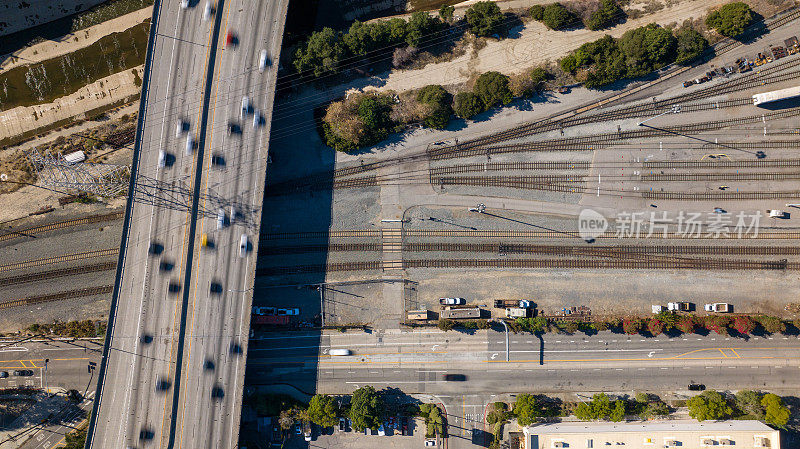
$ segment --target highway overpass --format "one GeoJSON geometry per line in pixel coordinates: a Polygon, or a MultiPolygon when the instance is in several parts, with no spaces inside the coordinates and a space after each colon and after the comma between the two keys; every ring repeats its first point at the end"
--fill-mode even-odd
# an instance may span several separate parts
{"type": "Polygon", "coordinates": [[[182,8],[181,0],[155,0],[131,176],[130,196],[127,208],[107,339],[100,369],[95,403],[86,448],[234,448],[237,444],[251,302],[276,74],[288,0],[217,0],[211,13],[206,15],[206,1],[190,0],[188,8],[182,8]],[[259,67],[262,51],[268,56],[262,71],[259,67]],[[147,180],[147,194],[136,187],[147,180]],[[242,99],[247,96],[249,107],[242,111],[242,99]]]}

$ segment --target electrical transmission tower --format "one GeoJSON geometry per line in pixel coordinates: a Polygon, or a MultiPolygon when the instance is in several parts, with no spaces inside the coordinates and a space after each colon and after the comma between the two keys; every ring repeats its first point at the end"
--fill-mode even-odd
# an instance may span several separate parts
{"type": "Polygon", "coordinates": [[[129,167],[109,164],[76,162],[67,161],[60,152],[56,155],[48,154],[43,154],[34,148],[27,153],[28,160],[36,172],[37,179],[46,186],[60,190],[71,190],[85,192],[104,197],[114,197],[127,189],[130,174],[129,167]]]}

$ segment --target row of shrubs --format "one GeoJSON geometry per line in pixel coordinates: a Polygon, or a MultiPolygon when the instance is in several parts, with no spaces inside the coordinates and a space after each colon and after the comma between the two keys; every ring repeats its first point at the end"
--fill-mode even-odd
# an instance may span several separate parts
{"type": "MultiPolygon", "coordinates": [[[[625,14],[619,6],[614,0],[601,0],[596,10],[590,11],[580,11],[575,9],[571,9],[559,3],[553,3],[545,5],[534,5],[529,10],[529,15],[535,20],[539,21],[552,30],[560,30],[570,28],[574,28],[582,24],[589,30],[598,30],[610,27],[614,24],[621,21],[625,18],[625,14]]],[[[574,6],[584,6],[581,4],[577,3],[573,3],[574,6]]]]}
{"type": "Polygon", "coordinates": [[[100,337],[105,335],[107,323],[101,320],[86,320],[82,321],[72,321],[66,322],[56,321],[50,324],[31,324],[25,331],[35,335],[40,335],[61,337],[84,338],[89,338],[100,337]]]}
{"type": "Polygon", "coordinates": [[[348,152],[378,143],[392,133],[401,131],[411,124],[418,123],[430,128],[443,129],[448,126],[454,114],[462,119],[469,119],[496,106],[508,104],[515,98],[526,98],[542,90],[544,82],[550,75],[542,68],[535,68],[510,77],[495,71],[486,72],[477,77],[472,90],[459,92],[454,96],[440,85],[428,85],[416,91],[407,92],[397,96],[373,92],[353,94],[342,100],[331,103],[325,110],[321,121],[320,134],[327,145],[339,151],[348,152]]]}
{"type": "MultiPolygon", "coordinates": [[[[669,415],[674,409],[662,401],[658,396],[653,394],[639,393],[632,397],[623,396],[613,401],[604,393],[594,394],[591,401],[578,403],[565,403],[559,400],[542,395],[521,394],[517,396],[512,409],[508,410],[507,404],[501,402],[493,404],[492,409],[487,415],[487,423],[492,424],[516,418],[519,425],[526,426],[538,421],[555,417],[563,417],[574,415],[578,420],[587,421],[602,420],[616,422],[620,422],[629,417],[635,416],[643,420],[669,415]]],[[[734,395],[708,390],[686,401],[690,416],[700,421],[731,419],[754,419],[764,421],[777,427],[783,427],[788,423],[789,411],[781,397],[770,393],[763,393],[750,390],[741,390],[734,395]]]]}
{"type": "MultiPolygon", "coordinates": [[[[731,316],[719,315],[699,316],[683,315],[665,311],[649,318],[617,318],[584,322],[573,320],[557,321],[542,317],[522,318],[506,321],[510,330],[516,333],[526,332],[533,333],[558,332],[572,334],[580,331],[589,334],[605,331],[609,331],[631,335],[639,334],[657,336],[666,333],[681,333],[685,334],[714,332],[720,335],[748,336],[754,334],[774,334],[787,332],[789,327],[786,322],[776,317],[765,315],[739,315],[731,316]]],[[[436,325],[440,330],[447,331],[455,329],[460,330],[486,329],[490,327],[488,320],[455,321],[448,319],[440,319],[436,325]]],[[[800,329],[800,318],[790,323],[795,328],[800,329]]]]}

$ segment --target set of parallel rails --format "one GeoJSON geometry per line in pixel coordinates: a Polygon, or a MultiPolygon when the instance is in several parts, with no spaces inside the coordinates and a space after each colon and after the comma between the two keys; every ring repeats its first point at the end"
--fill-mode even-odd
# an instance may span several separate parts
{"type": "MultiPolygon", "coordinates": [[[[537,230],[447,230],[425,229],[403,229],[402,233],[404,238],[432,238],[507,239],[548,239],[581,238],[578,232],[537,230]]],[[[330,231],[321,231],[290,233],[265,233],[260,235],[260,240],[269,242],[304,240],[312,241],[317,240],[325,241],[341,239],[380,239],[381,233],[377,230],[332,230],[330,231]]],[[[760,239],[789,240],[800,239],[800,231],[772,230],[762,227],[757,235],[748,235],[746,239],[760,239]]],[[[671,239],[683,239],[692,238],[680,233],[669,232],[665,234],[657,233],[648,238],[671,239]]],[[[608,231],[594,238],[595,240],[606,239],[621,239],[614,232],[608,231]]],[[[739,239],[735,234],[727,235],[723,234],[714,239],[739,239]]],[[[268,245],[275,246],[274,242],[268,245]]],[[[260,247],[259,254],[263,251],[260,247]]]]}
{"type": "MultiPolygon", "coordinates": [[[[470,243],[448,242],[427,242],[423,243],[403,243],[402,252],[418,253],[429,252],[465,252],[511,254],[530,254],[576,256],[601,256],[613,254],[635,255],[707,255],[712,256],[745,255],[770,256],[775,255],[800,255],[800,247],[788,246],[725,246],[679,245],[617,246],[558,245],[552,244],[548,245],[519,243],[470,243]]],[[[326,252],[382,252],[382,242],[351,242],[345,243],[275,246],[262,250],[258,253],[263,256],[278,255],[287,255],[326,252]]]]}
{"type": "Polygon", "coordinates": [[[53,294],[32,296],[19,299],[14,299],[0,302],[0,309],[5,309],[14,307],[31,305],[65,300],[99,295],[111,293],[113,289],[113,285],[105,285],[103,286],[91,287],[55,293],[53,294]]]}
{"type": "Polygon", "coordinates": [[[104,262],[81,266],[58,269],[4,278],[0,278],[0,287],[4,287],[14,285],[41,281],[63,277],[71,276],[90,273],[114,270],[116,267],[116,261],[104,262]]]}
{"type": "Polygon", "coordinates": [[[112,212],[112,213],[89,216],[76,219],[69,220],[51,223],[44,225],[35,226],[16,229],[8,228],[2,230],[0,236],[0,242],[8,241],[13,239],[33,236],[53,231],[81,225],[99,223],[103,222],[121,220],[124,216],[124,212],[112,212]]]}
{"type": "MultiPolygon", "coordinates": [[[[789,262],[785,260],[773,261],[760,261],[746,260],[653,258],[591,259],[479,259],[475,258],[461,259],[406,259],[398,262],[401,266],[396,268],[408,269],[421,268],[460,268],[525,269],[684,269],[711,270],[800,270],[800,262],[789,262]]],[[[258,268],[258,276],[273,276],[318,273],[323,272],[362,271],[382,270],[384,261],[367,261],[363,262],[353,262],[258,268]]],[[[609,253],[610,258],[618,255],[609,253]]]]}

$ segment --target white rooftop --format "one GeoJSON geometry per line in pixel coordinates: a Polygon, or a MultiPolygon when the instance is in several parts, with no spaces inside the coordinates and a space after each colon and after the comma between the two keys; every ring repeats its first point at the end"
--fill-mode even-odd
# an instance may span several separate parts
{"type": "Polygon", "coordinates": [[[558,433],[563,434],[573,433],[636,432],[679,432],[683,431],[690,432],[702,431],[719,432],[729,431],[746,432],[770,432],[774,430],[760,421],[752,420],[742,420],[708,421],[700,422],[693,420],[673,420],[669,421],[633,422],[628,423],[582,422],[547,423],[528,426],[529,433],[542,435],[558,433]]]}

